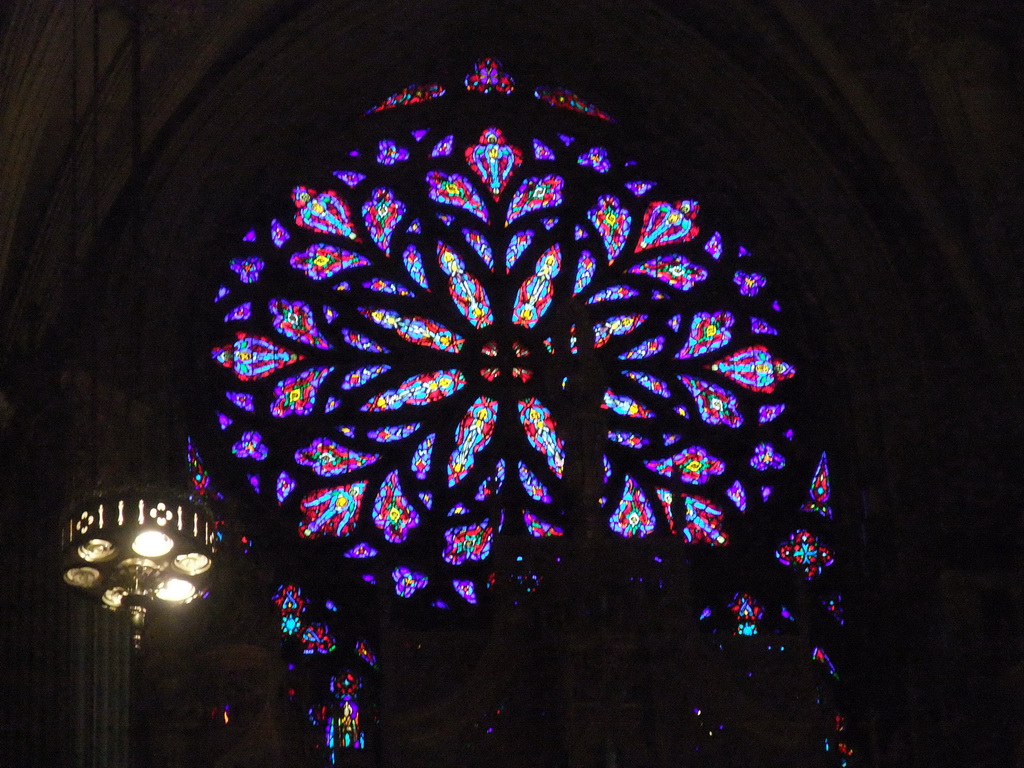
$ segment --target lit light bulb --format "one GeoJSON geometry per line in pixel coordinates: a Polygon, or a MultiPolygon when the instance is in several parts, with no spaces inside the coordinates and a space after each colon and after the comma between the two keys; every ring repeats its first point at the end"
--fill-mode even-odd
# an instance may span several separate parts
{"type": "Polygon", "coordinates": [[[196,596],[196,587],[188,580],[171,578],[162,583],[156,592],[156,596],[161,599],[170,602],[185,602],[196,596]]]}
{"type": "Polygon", "coordinates": [[[132,547],[135,552],[145,557],[160,557],[170,552],[174,544],[172,539],[164,533],[153,530],[148,530],[140,533],[134,540],[132,547]]]}

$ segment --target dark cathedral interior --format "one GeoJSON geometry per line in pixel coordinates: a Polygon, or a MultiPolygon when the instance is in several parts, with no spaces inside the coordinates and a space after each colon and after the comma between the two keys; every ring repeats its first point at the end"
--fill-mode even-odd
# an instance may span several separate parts
{"type": "MultiPolygon", "coordinates": [[[[1012,0],[829,0],[496,0],[235,0],[11,0],[0,4],[0,563],[0,766],[89,768],[522,766],[634,768],[718,766],[912,768],[1024,765],[1022,534],[1024,139],[1024,14],[1012,0]],[[283,502],[263,499],[216,425],[232,363],[244,390],[240,353],[220,353],[235,337],[212,299],[228,276],[237,295],[250,287],[225,268],[247,230],[280,218],[299,242],[294,186],[339,189],[359,219],[362,189],[331,175],[352,149],[389,136],[422,155],[446,133],[459,134],[452,164],[488,125],[501,125],[527,168],[543,165],[532,135],[566,158],[564,212],[585,212],[630,157],[661,185],[644,200],[699,200],[700,248],[719,229],[733,259],[739,242],[755,256],[781,305],[777,350],[799,373],[781,384],[796,430],[783,443],[793,475],[722,518],[729,545],[713,547],[651,523],[638,538],[614,537],[598,504],[600,453],[586,436],[613,418],[598,407],[606,371],[585,342],[575,359],[551,353],[552,371],[576,382],[564,410],[565,456],[524,427],[572,525],[558,538],[498,529],[474,606],[449,590],[444,606],[402,599],[400,576],[371,579],[328,537],[307,516],[302,542],[283,502]],[[195,491],[186,446],[192,437],[222,498],[205,497],[219,525],[206,599],[149,609],[140,650],[133,651],[127,619],[67,585],[63,531],[93,495],[195,491]],[[282,584],[296,583],[339,640],[336,653],[286,635],[282,584]],[[821,575],[782,567],[792,519],[821,533],[835,559],[821,575]],[[830,521],[800,507],[823,451],[831,474],[830,521]],[[467,73],[491,56],[515,82],[515,93],[473,91],[467,73]],[[740,631],[726,604],[747,589],[767,607],[760,630],[740,631]],[[366,113],[412,84],[443,84],[392,108],[366,113]],[[620,165],[603,177],[602,154],[575,157],[598,141],[620,165]],[[822,607],[822,596],[842,595],[842,625],[822,607]],[[569,89],[579,101],[544,103],[550,87],[569,89]],[[351,654],[356,636],[374,650],[351,654]]],[[[360,165],[414,188],[434,161],[393,155],[360,165]]],[[[656,241],[641,202],[620,185],[613,204],[634,205],[629,255],[656,241]]],[[[453,494],[455,455],[489,457],[463,419],[438,499],[453,494]]],[[[549,313],[564,329],[594,308],[556,293],[549,313]]],[[[431,280],[469,281],[455,256],[430,265],[431,280]]],[[[532,306],[543,315],[554,289],[537,261],[532,306]]],[[[474,319],[453,289],[443,322],[457,329],[474,319]]],[[[423,495],[421,532],[450,526],[423,495]]],[[[470,222],[474,211],[438,186],[430,194],[470,222]]],[[[433,585],[459,575],[434,553],[433,585]]]]}

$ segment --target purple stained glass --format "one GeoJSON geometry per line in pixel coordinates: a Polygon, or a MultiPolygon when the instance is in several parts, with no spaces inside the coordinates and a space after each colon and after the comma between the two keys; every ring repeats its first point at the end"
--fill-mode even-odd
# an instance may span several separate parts
{"type": "Polygon", "coordinates": [[[299,528],[299,535],[304,538],[319,538],[324,536],[345,537],[352,533],[358,520],[359,509],[367,485],[367,481],[360,481],[352,484],[314,491],[304,497],[299,504],[304,516],[299,528]]]}
{"type": "Polygon", "coordinates": [[[448,135],[436,143],[431,152],[431,157],[435,158],[448,156],[452,153],[454,146],[454,135],[448,135]]]}
{"type": "Polygon", "coordinates": [[[565,180],[559,175],[549,175],[542,178],[538,177],[531,177],[524,180],[513,196],[509,206],[506,221],[506,225],[527,214],[560,205],[563,199],[562,192],[565,180]]]}
{"type": "Polygon", "coordinates": [[[734,282],[739,287],[739,291],[741,295],[750,297],[757,296],[760,290],[767,285],[767,281],[762,275],[755,273],[748,273],[739,271],[735,273],[734,282]]]}
{"type": "Polygon", "coordinates": [[[536,139],[533,140],[534,155],[536,160],[555,160],[556,158],[554,153],[548,146],[536,139]]]}
{"type": "Polygon", "coordinates": [[[692,264],[683,256],[676,254],[671,254],[658,257],[633,267],[628,271],[632,274],[646,275],[663,282],[671,287],[681,291],[689,291],[698,283],[705,281],[709,275],[708,270],[701,266],[692,264]]]}
{"type": "Polygon", "coordinates": [[[448,487],[455,486],[468,474],[475,461],[475,455],[484,449],[492,439],[499,405],[496,400],[486,397],[478,397],[464,415],[455,432],[455,449],[450,456],[448,464],[448,487]]]}
{"type": "Polygon", "coordinates": [[[652,507],[641,487],[633,478],[627,475],[625,479],[625,485],[622,496],[609,520],[609,525],[614,532],[626,538],[648,536],[655,529],[655,521],[652,507]]]}
{"type": "Polygon", "coordinates": [[[253,412],[255,408],[253,395],[248,393],[231,392],[227,392],[226,396],[229,401],[238,407],[248,412],[253,412]]]}
{"type": "Polygon", "coordinates": [[[409,153],[408,149],[398,146],[393,140],[381,140],[378,145],[378,149],[376,159],[379,164],[386,166],[394,165],[399,162],[403,162],[409,159],[409,153]]]}
{"type": "Polygon", "coordinates": [[[622,300],[633,298],[639,295],[639,291],[634,288],[627,286],[618,285],[616,286],[611,286],[596,293],[587,301],[588,305],[605,301],[622,300]]]}
{"type": "Polygon", "coordinates": [[[233,258],[229,263],[230,268],[238,275],[241,282],[247,284],[255,283],[259,278],[261,272],[265,266],[265,262],[261,259],[257,257],[249,257],[245,258],[233,258]]]}
{"type": "Polygon", "coordinates": [[[429,290],[422,256],[415,246],[410,244],[406,248],[403,253],[403,262],[410,276],[423,288],[429,290]]]}
{"type": "Polygon", "coordinates": [[[350,390],[362,386],[374,378],[390,370],[392,366],[386,365],[374,365],[359,368],[352,371],[345,375],[340,385],[342,390],[350,390]]]}
{"type": "Polygon", "coordinates": [[[332,277],[341,271],[370,265],[370,261],[361,255],[326,244],[315,244],[303,251],[295,253],[291,256],[290,265],[303,273],[312,280],[319,281],[332,277]]]}
{"type": "Polygon", "coordinates": [[[522,254],[530,244],[534,236],[533,230],[524,230],[513,235],[510,241],[506,254],[506,272],[510,271],[522,254]]]}
{"type": "Polygon", "coordinates": [[[610,195],[604,195],[599,198],[596,206],[588,211],[587,217],[598,232],[606,248],[608,264],[612,264],[621,252],[629,235],[632,219],[631,215],[628,210],[621,205],[617,197],[610,195]]]}
{"type": "Polygon", "coordinates": [[[295,480],[286,472],[282,471],[279,475],[275,483],[276,497],[279,504],[283,503],[294,490],[296,486],[295,480]]]}
{"type": "Polygon", "coordinates": [[[664,347],[665,341],[664,337],[659,336],[645,341],[635,347],[620,355],[618,359],[625,360],[635,360],[646,359],[655,355],[662,351],[664,347]]]}
{"type": "Polygon", "coordinates": [[[377,442],[385,443],[396,442],[410,436],[416,432],[421,425],[417,423],[401,425],[390,425],[371,430],[367,433],[367,437],[377,442]]]}
{"type": "Polygon", "coordinates": [[[392,571],[392,578],[395,583],[395,591],[398,596],[405,598],[411,598],[415,592],[426,587],[429,581],[428,576],[423,573],[413,571],[405,566],[399,566],[392,571]]]}
{"type": "Polygon", "coordinates": [[[322,477],[331,477],[348,473],[368,466],[376,462],[380,458],[380,454],[366,454],[350,449],[327,438],[317,438],[308,446],[295,452],[295,462],[301,466],[310,467],[318,475],[322,477]]]}
{"type": "Polygon", "coordinates": [[[458,174],[445,174],[439,171],[432,171],[427,174],[426,180],[429,186],[428,192],[430,199],[436,202],[455,206],[463,209],[476,216],[486,223],[488,222],[488,215],[486,206],[483,200],[474,188],[469,179],[458,174]]]}
{"type": "Polygon", "coordinates": [[[425,405],[449,397],[467,384],[462,373],[456,369],[446,369],[427,374],[421,374],[407,379],[396,389],[385,391],[372,398],[360,410],[371,412],[397,410],[407,405],[425,405]]]}
{"type": "Polygon", "coordinates": [[[398,471],[394,470],[388,474],[381,484],[373,506],[372,516],[375,525],[383,534],[386,540],[391,543],[400,543],[406,540],[409,531],[420,524],[420,516],[403,492],[400,484],[398,471]]]}
{"type": "Polygon", "coordinates": [[[596,261],[589,250],[583,250],[577,266],[577,271],[573,291],[574,295],[580,293],[589,285],[593,278],[596,270],[596,261]]]}
{"type": "Polygon", "coordinates": [[[582,166],[591,168],[599,173],[604,174],[611,170],[611,163],[606,149],[602,147],[594,147],[589,150],[578,157],[577,162],[582,166]]]}
{"type": "Polygon", "coordinates": [[[273,318],[273,326],[275,330],[290,339],[321,349],[330,349],[331,345],[317,328],[311,307],[303,301],[290,301],[276,298],[269,301],[269,309],[273,318]]]}

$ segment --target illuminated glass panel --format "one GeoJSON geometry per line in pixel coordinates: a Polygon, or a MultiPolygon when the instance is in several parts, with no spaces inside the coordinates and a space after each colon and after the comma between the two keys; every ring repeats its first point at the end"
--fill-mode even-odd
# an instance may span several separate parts
{"type": "Polygon", "coordinates": [[[548,309],[554,294],[553,280],[559,273],[561,266],[561,252],[559,246],[555,244],[541,255],[536,265],[534,274],[524,282],[520,288],[513,308],[512,323],[528,328],[533,328],[548,309]]]}
{"type": "Polygon", "coordinates": [[[335,235],[354,240],[359,240],[352,222],[351,212],[343,199],[333,189],[319,194],[314,190],[299,185],[293,191],[292,198],[298,210],[295,216],[296,223],[302,227],[321,233],[335,235]]]}
{"type": "Polygon", "coordinates": [[[290,339],[322,349],[330,349],[331,345],[317,328],[315,322],[312,309],[306,303],[299,301],[290,302],[285,299],[270,299],[269,309],[273,317],[273,327],[280,333],[290,339]]]}
{"type": "Polygon", "coordinates": [[[809,500],[801,507],[801,511],[816,513],[828,519],[832,519],[832,511],[828,503],[830,496],[830,485],[829,472],[826,453],[822,453],[811,483],[809,491],[809,500]]]}
{"type": "Polygon", "coordinates": [[[646,461],[646,465],[650,470],[666,477],[674,477],[684,482],[692,484],[705,484],[711,475],[721,475],[725,469],[725,465],[723,461],[709,454],[706,449],[701,446],[692,446],[683,451],[667,458],[646,461]]]}
{"type": "Polygon", "coordinates": [[[677,354],[677,358],[682,359],[699,356],[726,346],[731,341],[732,335],[730,329],[734,323],[734,317],[730,312],[721,311],[714,313],[699,313],[694,316],[687,342],[677,354]]]}
{"type": "Polygon", "coordinates": [[[482,234],[474,230],[467,229],[463,229],[462,232],[468,244],[477,252],[481,259],[489,269],[493,269],[494,263],[493,252],[490,245],[482,234]]]}
{"type": "Polygon", "coordinates": [[[390,370],[392,366],[386,365],[373,365],[359,368],[346,374],[340,385],[341,389],[347,391],[364,385],[373,379],[390,370]]]}
{"type": "Polygon", "coordinates": [[[465,386],[466,382],[462,373],[456,369],[447,369],[428,374],[421,374],[407,379],[398,388],[380,393],[364,405],[361,410],[366,411],[380,411],[397,410],[406,405],[425,405],[450,396],[465,386]]]}
{"type": "Polygon", "coordinates": [[[495,201],[499,199],[502,192],[515,171],[522,163],[522,150],[507,143],[500,129],[492,127],[484,130],[477,145],[467,148],[465,153],[466,161],[481,179],[490,191],[495,201]]]}
{"type": "Polygon", "coordinates": [[[213,359],[224,367],[231,369],[240,380],[245,381],[263,378],[303,358],[299,355],[279,346],[266,337],[250,336],[240,332],[234,343],[223,347],[215,348],[212,353],[213,359]]]}
{"type": "Polygon", "coordinates": [[[556,87],[542,87],[535,90],[535,97],[553,106],[563,109],[584,114],[604,120],[614,122],[612,117],[607,113],[583,99],[568,89],[556,87]]]}
{"type": "Polygon", "coordinates": [[[809,581],[820,575],[823,569],[834,562],[834,558],[830,550],[823,546],[812,533],[806,530],[797,530],[790,535],[787,541],[783,542],[776,551],[776,556],[780,563],[791,568],[809,581]]]}
{"type": "Polygon", "coordinates": [[[430,171],[427,176],[430,199],[440,203],[451,205],[461,208],[471,213],[487,223],[488,217],[486,206],[483,200],[473,187],[469,179],[459,174],[445,174],[439,171],[430,171]]]}
{"type": "Polygon", "coordinates": [[[373,508],[372,516],[375,526],[382,531],[386,540],[391,543],[400,543],[406,540],[409,530],[419,525],[420,521],[419,515],[403,492],[399,480],[399,474],[396,470],[389,473],[381,484],[373,508]]]}
{"type": "Polygon", "coordinates": [[[646,249],[670,244],[687,242],[695,237],[700,231],[694,222],[700,206],[694,201],[678,201],[674,203],[662,202],[654,202],[650,204],[644,214],[641,230],[635,251],[639,252],[646,249]]]}
{"type": "Polygon", "coordinates": [[[406,205],[396,198],[393,190],[381,187],[374,189],[369,200],[363,205],[362,210],[365,224],[372,240],[385,254],[390,255],[390,244],[392,235],[406,211],[406,205]]]}
{"type": "Polygon", "coordinates": [[[562,192],[564,181],[562,177],[555,175],[549,175],[542,178],[536,177],[530,177],[524,181],[514,194],[509,207],[506,219],[506,225],[510,224],[517,219],[526,214],[556,206],[561,204],[563,199],[562,192]]]}
{"type": "Polygon", "coordinates": [[[397,107],[415,104],[438,98],[445,94],[445,89],[439,84],[416,85],[414,84],[390,96],[378,106],[368,110],[367,114],[378,112],[397,107]]]}
{"type": "Polygon", "coordinates": [[[631,477],[627,475],[625,479],[625,485],[621,499],[609,520],[609,525],[614,532],[626,538],[647,536],[654,530],[655,524],[653,510],[640,485],[631,477]]]}
{"type": "Polygon", "coordinates": [[[529,442],[533,448],[545,456],[551,470],[557,477],[561,477],[565,458],[563,441],[557,436],[555,422],[550,411],[536,397],[518,403],[519,416],[529,442]]]}
{"type": "Polygon", "coordinates": [[[708,278],[709,272],[703,267],[691,263],[683,256],[676,254],[671,254],[655,258],[635,266],[628,271],[632,274],[646,275],[661,281],[673,288],[682,291],[689,291],[698,283],[704,281],[708,278]]]}
{"type": "Polygon", "coordinates": [[[327,477],[345,474],[372,464],[380,458],[380,454],[364,454],[350,449],[327,438],[318,438],[307,447],[296,452],[295,460],[298,465],[310,467],[318,476],[327,477]]]}
{"type": "Polygon", "coordinates": [[[475,455],[486,447],[492,438],[497,415],[498,402],[488,397],[480,397],[473,404],[463,417],[456,430],[455,437],[456,448],[450,456],[448,464],[448,486],[452,487],[465,478],[475,462],[475,455]]]}
{"type": "Polygon", "coordinates": [[[466,76],[465,83],[467,90],[483,93],[493,93],[510,94],[514,89],[514,80],[508,73],[504,71],[501,62],[496,59],[488,57],[477,61],[473,70],[466,76]]]}
{"type": "Polygon", "coordinates": [[[523,515],[526,528],[529,535],[536,538],[551,537],[561,537],[564,533],[563,529],[548,522],[542,520],[529,510],[524,510],[523,515]]]}
{"type": "Polygon", "coordinates": [[[314,368],[306,371],[296,376],[287,378],[277,383],[274,389],[274,395],[275,399],[271,406],[271,414],[279,418],[293,415],[302,416],[312,413],[316,400],[317,391],[327,376],[332,372],[334,368],[314,368]]]}
{"type": "Polygon", "coordinates": [[[441,324],[426,318],[418,317],[406,317],[393,310],[375,308],[375,309],[360,308],[359,312],[365,317],[381,327],[393,330],[404,340],[414,344],[454,354],[460,351],[465,339],[441,324]]]}
{"type": "Polygon", "coordinates": [[[354,529],[358,518],[359,509],[368,481],[360,481],[352,484],[314,491],[303,498],[300,505],[304,518],[300,524],[299,535],[306,538],[318,538],[324,536],[344,537],[350,535],[354,529]]]}
{"type": "Polygon", "coordinates": [[[482,328],[492,324],[494,320],[488,297],[480,281],[468,273],[464,262],[453,250],[440,241],[437,246],[438,259],[442,271],[449,276],[449,291],[456,306],[475,328],[482,328]]]}
{"type": "Polygon", "coordinates": [[[489,524],[487,519],[479,523],[447,529],[444,534],[445,544],[442,556],[445,561],[452,565],[460,565],[468,561],[480,561],[486,558],[490,553],[494,531],[489,524]]]}
{"type": "Polygon", "coordinates": [[[587,212],[588,218],[598,232],[606,249],[608,263],[612,264],[621,252],[629,235],[632,219],[631,215],[628,210],[621,206],[618,198],[611,195],[606,195],[599,198],[596,206],[587,212]]]}

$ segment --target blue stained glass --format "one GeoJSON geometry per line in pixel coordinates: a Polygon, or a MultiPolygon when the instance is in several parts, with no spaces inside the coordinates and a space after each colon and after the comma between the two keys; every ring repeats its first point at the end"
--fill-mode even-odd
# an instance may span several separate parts
{"type": "Polygon", "coordinates": [[[425,480],[429,472],[431,464],[432,452],[435,440],[436,434],[429,434],[420,444],[414,453],[411,463],[411,470],[419,480],[425,480]]]}
{"type": "Polygon", "coordinates": [[[483,501],[490,496],[500,491],[505,479],[505,459],[499,459],[497,463],[495,474],[482,481],[474,498],[478,501],[483,501]]]}
{"type": "Polygon", "coordinates": [[[546,503],[550,503],[552,499],[548,490],[539,480],[536,476],[527,466],[524,462],[519,462],[518,467],[520,480],[526,492],[532,499],[546,503]]]}
{"type": "Polygon", "coordinates": [[[747,505],[746,492],[741,482],[736,480],[725,493],[741,512],[745,512],[747,505]]]}
{"type": "Polygon", "coordinates": [[[288,239],[290,239],[290,235],[287,230],[283,227],[277,219],[271,221],[271,238],[274,244],[277,248],[281,248],[288,239]]]}
{"type": "Polygon", "coordinates": [[[399,146],[392,140],[381,140],[378,145],[378,151],[376,159],[379,164],[389,166],[409,159],[409,153],[407,149],[399,146]]]}
{"type": "Polygon", "coordinates": [[[342,338],[348,344],[362,351],[382,354],[390,352],[389,350],[375,342],[371,339],[348,329],[342,329],[342,338]]]}
{"type": "Polygon", "coordinates": [[[767,423],[776,419],[785,409],[785,404],[759,405],[758,415],[759,423],[767,423]]]}
{"type": "Polygon", "coordinates": [[[632,398],[624,395],[617,394],[609,389],[605,393],[603,406],[621,415],[633,418],[653,418],[655,414],[648,408],[632,398]]]}
{"type": "Polygon", "coordinates": [[[279,475],[276,482],[276,496],[279,504],[283,503],[285,499],[289,496],[296,486],[295,482],[286,471],[282,471],[279,475]]]}
{"type": "Polygon", "coordinates": [[[493,269],[494,263],[493,253],[490,245],[482,234],[476,231],[468,229],[461,230],[468,244],[477,252],[481,259],[489,269],[493,269]]]}
{"type": "Polygon", "coordinates": [[[586,238],[589,236],[587,232],[582,226],[576,225],[574,231],[574,239],[578,241],[586,238]]]}
{"type": "Polygon", "coordinates": [[[578,263],[576,277],[573,292],[574,295],[579,293],[585,289],[593,279],[596,269],[596,260],[588,250],[583,250],[578,263]]]}
{"type": "Polygon", "coordinates": [[[363,385],[374,378],[390,370],[391,366],[387,365],[376,365],[372,366],[368,366],[357,369],[347,374],[340,385],[342,390],[349,390],[363,385]]]}
{"type": "Polygon", "coordinates": [[[755,447],[754,454],[749,462],[754,469],[761,471],[765,471],[771,469],[782,469],[785,465],[785,459],[770,443],[762,442],[755,447]]]}
{"type": "Polygon", "coordinates": [[[659,336],[645,341],[624,353],[618,356],[620,360],[635,360],[648,358],[660,352],[664,348],[665,338],[659,336]]]}
{"type": "Polygon", "coordinates": [[[230,290],[223,285],[220,286],[216,295],[214,299],[214,303],[217,303],[230,294],[230,290]]]}
{"type": "Polygon", "coordinates": [[[622,373],[629,378],[635,381],[650,391],[664,398],[670,397],[670,391],[668,385],[663,381],[644,372],[632,371],[623,371],[622,373]]]}
{"type": "Polygon", "coordinates": [[[530,244],[534,236],[533,230],[524,230],[513,235],[510,241],[506,254],[506,271],[510,271],[522,254],[530,244]]]}
{"type": "Polygon", "coordinates": [[[556,158],[554,152],[547,146],[535,138],[533,141],[534,153],[535,159],[540,160],[555,160],[556,158]]]}
{"type": "Polygon", "coordinates": [[[249,231],[242,237],[243,241],[248,242],[255,242],[257,237],[255,229],[249,231]]]}
{"type": "Polygon", "coordinates": [[[602,456],[603,466],[603,483],[606,484],[609,482],[612,476],[612,466],[606,454],[602,456]]]}
{"type": "Polygon", "coordinates": [[[411,277],[421,286],[425,289],[429,289],[423,263],[422,256],[414,245],[408,245],[403,254],[403,262],[411,277]]]}
{"type": "Polygon", "coordinates": [[[468,580],[454,579],[452,583],[455,590],[467,603],[473,604],[477,604],[478,600],[475,590],[474,584],[472,580],[468,580]]]}
{"type": "Polygon", "coordinates": [[[253,394],[232,392],[227,392],[226,396],[228,400],[238,407],[249,412],[254,412],[254,399],[253,394]]]}
{"type": "Polygon", "coordinates": [[[717,261],[721,256],[723,251],[721,234],[719,232],[715,232],[705,245],[705,251],[711,255],[717,261]]]}
{"type": "Polygon", "coordinates": [[[345,183],[349,188],[353,188],[366,178],[365,175],[357,172],[349,171],[335,171],[331,174],[345,183]]]}
{"type": "Polygon", "coordinates": [[[752,297],[757,295],[761,289],[767,285],[767,281],[762,275],[755,273],[747,273],[739,271],[735,273],[734,282],[739,288],[740,294],[744,296],[752,297]]]}
{"type": "Polygon", "coordinates": [[[369,290],[380,293],[403,296],[414,296],[415,294],[407,288],[399,283],[393,281],[377,278],[363,283],[363,287],[369,290]]]}
{"type": "Polygon", "coordinates": [[[558,133],[558,137],[566,147],[570,146],[575,140],[575,137],[564,134],[558,133]]]}
{"type": "Polygon", "coordinates": [[[682,439],[682,435],[670,433],[666,433],[662,435],[663,442],[665,446],[669,446],[677,442],[682,439]]]}
{"type": "Polygon", "coordinates": [[[638,290],[628,286],[611,286],[593,295],[587,302],[587,304],[592,304],[605,301],[630,299],[640,294],[638,290]]]}
{"type": "Polygon", "coordinates": [[[579,156],[577,162],[582,166],[591,168],[601,174],[607,173],[611,168],[611,163],[608,157],[607,150],[602,147],[594,147],[579,156]]]}
{"type": "Polygon", "coordinates": [[[420,423],[410,423],[412,424],[387,426],[368,431],[367,436],[372,440],[383,443],[399,441],[411,435],[419,429],[420,423]]]}
{"type": "Polygon", "coordinates": [[[260,494],[260,479],[258,474],[249,474],[247,478],[256,494],[260,494]]]}
{"type": "Polygon", "coordinates": [[[234,422],[226,414],[218,412],[217,416],[218,420],[221,430],[226,430],[234,422]]]}
{"type": "Polygon", "coordinates": [[[406,231],[411,234],[418,234],[422,232],[422,227],[419,219],[414,219],[409,225],[406,231]]]}
{"type": "Polygon", "coordinates": [[[625,183],[626,188],[638,197],[642,196],[652,189],[656,185],[654,182],[640,181],[631,181],[625,183]]]}
{"type": "Polygon", "coordinates": [[[395,583],[395,591],[398,596],[405,598],[410,598],[417,591],[427,586],[429,580],[426,574],[415,572],[408,568],[403,566],[399,566],[392,571],[392,577],[395,583]]]}
{"type": "Polygon", "coordinates": [[[523,510],[524,523],[530,536],[537,538],[562,536],[564,532],[562,528],[542,520],[529,510],[523,510]]]}
{"type": "Polygon", "coordinates": [[[778,331],[763,319],[755,317],[751,317],[751,332],[757,334],[778,335],[778,331]]]}
{"type": "Polygon", "coordinates": [[[649,444],[649,440],[630,432],[613,431],[608,433],[608,437],[612,441],[630,448],[637,449],[644,447],[649,444]]]}
{"type": "Polygon", "coordinates": [[[265,267],[265,262],[261,259],[257,257],[248,257],[246,258],[234,258],[230,260],[229,265],[230,269],[238,275],[241,282],[247,284],[255,283],[259,278],[261,270],[265,267]]]}
{"type": "Polygon", "coordinates": [[[431,152],[431,157],[435,158],[450,155],[454,146],[454,135],[448,135],[439,141],[434,147],[431,152]]]}

